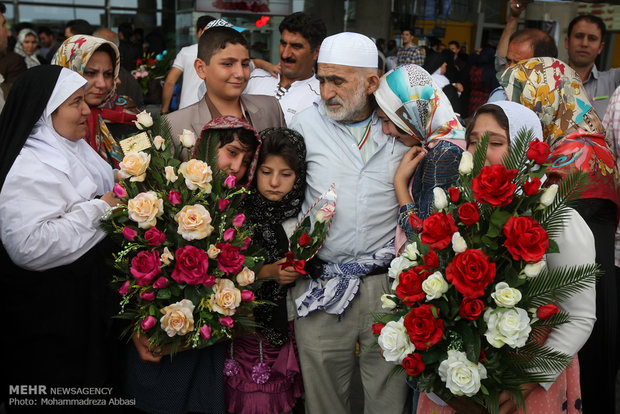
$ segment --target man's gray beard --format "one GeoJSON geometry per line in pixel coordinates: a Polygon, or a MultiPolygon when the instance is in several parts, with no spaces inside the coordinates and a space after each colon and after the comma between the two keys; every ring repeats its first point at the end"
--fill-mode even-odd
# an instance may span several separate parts
{"type": "Polygon", "coordinates": [[[369,104],[369,99],[364,87],[363,83],[361,83],[348,104],[346,104],[338,97],[331,98],[327,101],[321,101],[321,104],[325,110],[329,118],[337,122],[345,123],[345,124],[358,122],[364,120],[369,104]],[[341,105],[339,109],[330,109],[327,105],[328,101],[334,103],[341,105]]]}

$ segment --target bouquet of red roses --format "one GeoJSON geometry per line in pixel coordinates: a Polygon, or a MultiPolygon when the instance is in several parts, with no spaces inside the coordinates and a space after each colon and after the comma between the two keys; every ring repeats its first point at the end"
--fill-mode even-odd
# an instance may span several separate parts
{"type": "MultiPolygon", "coordinates": [[[[252,324],[247,315],[256,304],[252,290],[255,277],[253,269],[263,259],[250,253],[251,229],[246,222],[245,215],[237,210],[244,189],[235,188],[235,177],[211,169],[206,162],[196,159],[182,162],[173,155],[181,153],[180,148],[174,149],[167,124],[160,125],[162,134],[153,137],[150,128],[154,125],[150,115],[143,113],[138,116],[137,126],[147,131],[120,143],[126,153],[120,165],[120,176],[125,179],[114,186],[114,192],[122,201],[102,224],[121,244],[121,250],[115,256],[115,266],[118,272],[113,282],[122,297],[120,316],[131,320],[130,333],[147,334],[154,349],[168,344],[174,353],[179,347],[204,347],[231,336],[234,327],[252,324]]],[[[180,141],[189,150],[197,141],[190,131],[185,131],[180,141]]]]}
{"type": "Polygon", "coordinates": [[[459,166],[460,184],[447,190],[434,188],[434,211],[424,222],[413,214],[409,220],[416,232],[401,255],[392,261],[389,273],[394,279],[391,292],[382,296],[383,308],[390,311],[374,315],[377,322],[373,326],[384,359],[402,367],[410,377],[417,377],[419,391],[433,392],[446,401],[458,396],[466,396],[493,413],[499,411],[499,393],[504,390],[511,392],[518,403],[524,403],[519,387],[524,383],[554,381],[547,372],[562,372],[573,358],[543,345],[546,336],[556,327],[569,321],[570,315],[557,307],[556,303],[594,284],[598,272],[596,264],[555,269],[545,268],[545,253],[559,252],[554,240],[563,228],[563,221],[569,212],[567,203],[576,198],[584,184],[584,176],[578,173],[544,189],[540,186],[550,151],[548,145],[537,140],[531,142],[527,132],[523,131],[502,164],[483,167],[488,141],[488,136],[479,144],[475,155],[465,152],[459,166]]]}

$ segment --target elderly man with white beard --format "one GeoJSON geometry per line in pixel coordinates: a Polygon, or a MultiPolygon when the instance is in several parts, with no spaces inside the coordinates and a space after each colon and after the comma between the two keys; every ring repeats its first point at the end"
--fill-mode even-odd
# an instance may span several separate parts
{"type": "Polygon", "coordinates": [[[393,240],[399,208],[393,185],[394,174],[407,147],[383,133],[381,122],[376,113],[372,95],[379,85],[377,49],[371,39],[361,34],[346,32],[327,37],[319,48],[317,77],[320,83],[321,101],[294,116],[290,127],[300,132],[305,138],[307,150],[307,186],[302,211],[306,211],[334,182],[337,195],[336,212],[326,241],[317,257],[324,263],[313,279],[298,280],[291,293],[296,298],[297,316],[295,331],[306,392],[306,412],[310,414],[349,413],[351,380],[354,370],[357,344],[360,350],[359,360],[364,399],[364,413],[402,413],[407,405],[407,387],[403,373],[387,380],[395,365],[385,362],[377,350],[368,348],[377,340],[373,337],[371,311],[381,311],[381,294],[389,291],[387,269],[394,254],[393,240]]]}

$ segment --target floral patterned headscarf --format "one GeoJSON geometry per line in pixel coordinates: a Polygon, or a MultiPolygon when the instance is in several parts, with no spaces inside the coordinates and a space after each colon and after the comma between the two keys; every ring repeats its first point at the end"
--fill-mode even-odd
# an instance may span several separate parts
{"type": "Polygon", "coordinates": [[[389,72],[380,78],[380,84],[374,95],[379,106],[396,126],[410,135],[422,140],[423,144],[427,145],[436,139],[464,139],[465,131],[457,118],[447,97],[432,79],[431,75],[418,65],[409,64],[389,72]]]}
{"type": "Polygon", "coordinates": [[[588,97],[584,90],[583,85],[577,73],[567,65],[558,59],[547,57],[541,57],[523,61],[505,71],[501,77],[500,82],[504,89],[509,100],[520,103],[534,111],[539,117],[543,125],[543,131],[545,139],[552,149],[566,136],[576,131],[592,134],[604,134],[605,130],[588,97]]]}

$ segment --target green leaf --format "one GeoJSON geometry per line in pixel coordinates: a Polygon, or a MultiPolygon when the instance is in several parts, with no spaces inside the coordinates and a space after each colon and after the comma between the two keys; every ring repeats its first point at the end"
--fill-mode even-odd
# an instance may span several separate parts
{"type": "Polygon", "coordinates": [[[560,253],[560,250],[558,244],[554,240],[550,239],[549,240],[549,247],[546,253],[548,254],[553,253],[560,253]]]}
{"type": "Polygon", "coordinates": [[[166,300],[171,298],[172,297],[170,288],[166,287],[167,288],[160,289],[158,290],[157,295],[156,294],[157,299],[161,299],[166,300]]]}

